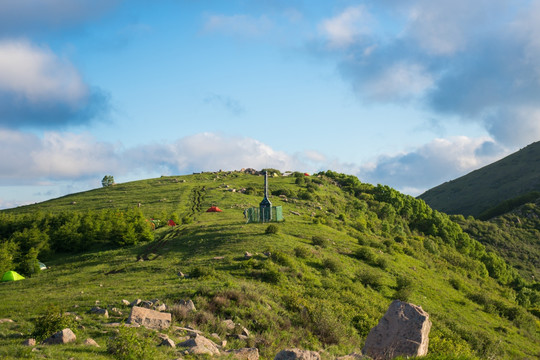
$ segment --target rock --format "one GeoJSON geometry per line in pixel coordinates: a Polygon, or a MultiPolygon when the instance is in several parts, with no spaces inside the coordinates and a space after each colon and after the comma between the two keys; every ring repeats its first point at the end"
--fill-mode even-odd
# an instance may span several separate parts
{"type": "Polygon", "coordinates": [[[23,341],[22,345],[27,346],[35,346],[36,344],[36,340],[34,338],[30,338],[23,341]]]}
{"type": "Polygon", "coordinates": [[[124,299],[122,300],[122,304],[126,306],[130,306],[130,302],[128,300],[124,299]]]}
{"type": "Polygon", "coordinates": [[[398,356],[421,356],[426,355],[428,351],[429,333],[431,326],[429,316],[421,307],[408,303],[394,300],[383,317],[379,322],[369,333],[362,352],[375,360],[380,360],[391,359],[398,356]]]}
{"type": "Polygon", "coordinates": [[[167,306],[164,304],[162,304],[155,308],[156,311],[158,311],[162,312],[167,310],[167,306]]]}
{"type": "Polygon", "coordinates": [[[318,352],[305,350],[295,349],[286,349],[281,351],[275,356],[274,360],[293,360],[297,359],[302,360],[320,360],[321,358],[318,352]]]}
{"type": "Polygon", "coordinates": [[[178,344],[179,347],[188,347],[188,353],[197,355],[198,354],[219,355],[220,353],[218,348],[215,343],[201,335],[197,334],[195,336],[185,341],[178,344]]]}
{"type": "Polygon", "coordinates": [[[132,324],[138,324],[147,328],[159,330],[168,328],[171,324],[171,314],[157,311],[136,306],[133,306],[129,317],[127,323],[132,324]]]}
{"type": "Polygon", "coordinates": [[[137,306],[143,307],[149,309],[153,308],[153,302],[149,301],[143,301],[137,306]]]}
{"type": "Polygon", "coordinates": [[[250,336],[250,332],[245,327],[241,326],[240,327],[241,331],[240,335],[243,335],[248,337],[250,336]]]}
{"type": "Polygon", "coordinates": [[[84,345],[89,346],[100,347],[100,345],[94,340],[90,338],[87,338],[83,344],[84,345]]]}
{"type": "Polygon", "coordinates": [[[122,316],[123,314],[118,308],[114,307],[112,308],[111,309],[111,313],[118,316],[122,316]]]}
{"type": "Polygon", "coordinates": [[[259,358],[259,352],[257,348],[241,348],[243,349],[232,350],[226,351],[227,354],[232,355],[233,358],[243,360],[258,360],[259,358]]]}
{"type": "Polygon", "coordinates": [[[244,258],[249,259],[253,257],[253,254],[249,253],[251,252],[246,251],[244,254],[244,258]]]}
{"type": "Polygon", "coordinates": [[[15,322],[11,319],[5,318],[4,319],[0,319],[0,324],[3,323],[11,323],[15,322]]]}
{"type": "Polygon", "coordinates": [[[167,338],[162,339],[162,343],[161,341],[160,346],[164,346],[174,348],[176,348],[174,341],[167,337],[167,338]]]}
{"type": "Polygon", "coordinates": [[[137,300],[132,301],[129,306],[131,307],[140,305],[142,301],[141,299],[135,299],[137,300]]]}
{"type": "Polygon", "coordinates": [[[93,307],[90,311],[90,313],[102,316],[106,318],[110,317],[109,316],[108,311],[99,307],[93,307]]]}
{"type": "Polygon", "coordinates": [[[192,300],[188,299],[190,300],[180,300],[178,303],[178,305],[184,308],[189,311],[196,311],[196,308],[192,300]]]}
{"type": "Polygon", "coordinates": [[[234,330],[236,325],[233,320],[229,319],[225,320],[222,321],[222,322],[228,331],[232,331],[234,330]]]}
{"type": "Polygon", "coordinates": [[[193,329],[189,327],[176,327],[172,328],[177,331],[183,331],[187,332],[190,337],[192,337],[198,334],[198,335],[202,335],[203,334],[201,331],[193,329]]]}
{"type": "Polygon", "coordinates": [[[50,337],[45,340],[44,343],[47,344],[65,344],[76,341],[76,337],[72,330],[68,328],[66,328],[54,334],[50,337]]]}
{"type": "Polygon", "coordinates": [[[180,278],[185,278],[186,277],[185,274],[180,271],[177,273],[177,276],[180,278]]]}
{"type": "Polygon", "coordinates": [[[239,340],[244,340],[244,341],[249,339],[249,337],[245,335],[239,334],[234,334],[236,335],[231,335],[231,337],[239,340]]]}

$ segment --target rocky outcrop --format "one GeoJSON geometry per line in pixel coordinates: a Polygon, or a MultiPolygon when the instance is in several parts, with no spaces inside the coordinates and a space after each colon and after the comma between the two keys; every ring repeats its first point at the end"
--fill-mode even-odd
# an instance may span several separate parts
{"type": "Polygon", "coordinates": [[[169,328],[171,324],[171,314],[152,310],[136,306],[133,306],[129,317],[127,323],[130,324],[138,324],[147,328],[159,330],[169,328]]]}
{"type": "Polygon", "coordinates": [[[54,334],[50,337],[45,340],[44,341],[45,344],[65,344],[70,343],[76,341],[76,337],[72,330],[68,328],[66,328],[54,334]]]}
{"type": "Polygon", "coordinates": [[[375,360],[382,360],[391,359],[398,356],[421,356],[426,355],[428,351],[429,333],[431,326],[429,316],[421,307],[397,300],[395,300],[376,326],[369,333],[364,346],[363,353],[375,360]]]}
{"type": "Polygon", "coordinates": [[[295,359],[302,360],[320,360],[321,358],[318,352],[306,350],[294,349],[286,349],[281,351],[275,356],[274,360],[297,360],[295,359]]]}
{"type": "Polygon", "coordinates": [[[215,343],[201,335],[197,334],[195,336],[185,341],[178,344],[179,347],[186,347],[188,352],[188,353],[196,355],[204,354],[213,355],[219,355],[220,351],[215,343]]]}

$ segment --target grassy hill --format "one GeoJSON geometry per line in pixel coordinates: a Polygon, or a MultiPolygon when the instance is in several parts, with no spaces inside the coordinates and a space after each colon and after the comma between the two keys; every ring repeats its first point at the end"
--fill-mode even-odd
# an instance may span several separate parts
{"type": "MultiPolygon", "coordinates": [[[[252,346],[259,348],[262,359],[271,359],[282,348],[297,347],[321,351],[326,359],[360,350],[367,334],[395,298],[421,305],[431,316],[430,352],[433,359],[534,358],[540,356],[540,289],[537,283],[521,277],[498,256],[470,237],[447,215],[432,210],[423,202],[389,188],[360,183],[357,178],[331,172],[309,177],[299,175],[271,177],[272,204],[283,206],[285,221],[277,224],[277,232],[267,232],[268,224],[245,224],[243,209],[258,205],[262,198],[263,177],[236,172],[219,172],[160,178],[127,183],[71,195],[41,203],[0,212],[0,264],[8,246],[17,246],[18,260],[24,262],[33,250],[51,269],[31,274],[25,281],[0,284],[0,318],[11,318],[15,323],[0,323],[0,358],[42,357],[60,359],[108,359],[107,343],[116,333],[105,323],[125,320],[130,310],[121,304],[122,299],[159,299],[171,307],[181,299],[192,299],[198,309],[194,314],[173,313],[177,325],[194,327],[208,336],[213,333],[225,337],[221,320],[232,319],[250,330],[249,339],[229,339],[228,349],[252,346]],[[38,346],[35,352],[19,344],[35,330],[36,318],[47,312],[52,304],[78,315],[77,343],[60,347],[38,346]],[[117,307],[123,314],[105,320],[87,312],[99,301],[100,306],[117,307]],[[180,226],[159,226],[147,236],[151,217],[163,224],[173,218],[180,226]],[[98,348],[81,345],[88,336],[102,345],[98,348]],[[211,205],[220,206],[222,213],[204,212],[211,205]],[[189,276],[180,279],[179,270],[189,276]],[[254,256],[245,258],[246,251],[254,256]]],[[[150,342],[152,358],[167,359],[183,356],[181,350],[157,347],[158,339],[153,331],[137,329],[137,336],[150,342]]],[[[178,343],[183,333],[170,329],[166,333],[178,343]]]]}
{"type": "Polygon", "coordinates": [[[527,202],[534,202],[534,199],[540,197],[540,142],[536,142],[494,163],[472,172],[462,177],[445,183],[431,189],[418,196],[433,208],[449,214],[461,214],[465,216],[483,217],[488,218],[504,213],[527,202]],[[503,206],[497,209],[501,202],[503,206]],[[490,214],[490,209],[495,211],[490,214]]]}

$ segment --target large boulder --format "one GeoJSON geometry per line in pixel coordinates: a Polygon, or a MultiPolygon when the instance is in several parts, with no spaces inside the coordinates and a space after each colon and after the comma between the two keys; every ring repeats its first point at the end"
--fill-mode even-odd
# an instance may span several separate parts
{"type": "Polygon", "coordinates": [[[54,334],[50,337],[45,340],[44,341],[45,344],[65,344],[70,343],[76,341],[76,337],[72,330],[68,328],[66,328],[54,334]]]}
{"type": "Polygon", "coordinates": [[[199,355],[200,354],[217,355],[221,354],[216,344],[210,340],[201,335],[197,334],[196,335],[185,341],[178,344],[179,347],[184,347],[188,348],[187,351],[191,354],[199,355]]]}
{"type": "Polygon", "coordinates": [[[320,360],[321,358],[318,352],[306,350],[302,350],[294,348],[295,349],[286,349],[281,351],[275,356],[274,360],[297,360],[295,359],[302,360],[320,360]]]}
{"type": "Polygon", "coordinates": [[[129,317],[127,323],[130,324],[138,324],[147,328],[159,330],[169,328],[171,324],[171,314],[157,311],[137,306],[133,306],[129,317]]]}
{"type": "Polygon", "coordinates": [[[376,360],[382,360],[391,359],[398,356],[422,356],[428,353],[429,333],[431,326],[429,316],[421,307],[408,303],[395,300],[376,326],[369,333],[362,353],[376,360]]]}

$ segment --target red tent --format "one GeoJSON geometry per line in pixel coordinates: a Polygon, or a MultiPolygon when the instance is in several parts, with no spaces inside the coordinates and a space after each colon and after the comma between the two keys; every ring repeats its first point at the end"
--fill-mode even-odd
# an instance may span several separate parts
{"type": "Polygon", "coordinates": [[[222,211],[219,207],[215,206],[211,206],[206,212],[222,212],[222,211]]]}
{"type": "Polygon", "coordinates": [[[310,176],[310,174],[308,173],[304,173],[305,176],[310,176]]]}
{"type": "Polygon", "coordinates": [[[177,225],[173,220],[169,220],[168,223],[169,226],[176,226],[177,225]]]}

